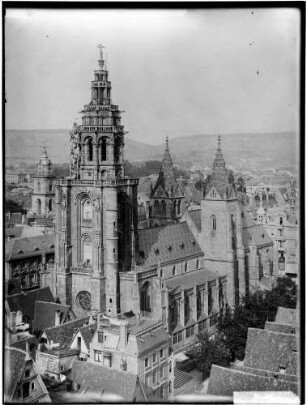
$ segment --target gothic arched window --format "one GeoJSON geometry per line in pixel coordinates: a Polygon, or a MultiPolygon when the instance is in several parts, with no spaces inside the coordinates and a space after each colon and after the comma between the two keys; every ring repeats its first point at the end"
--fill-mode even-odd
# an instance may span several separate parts
{"type": "Polygon", "coordinates": [[[162,201],[161,202],[161,216],[164,217],[166,216],[166,204],[164,200],[162,201]]]}
{"type": "Polygon", "coordinates": [[[82,203],[82,219],[85,220],[91,221],[92,219],[92,208],[93,208],[90,200],[87,198],[88,199],[84,199],[82,203]]]}
{"type": "Polygon", "coordinates": [[[141,289],[140,306],[140,310],[146,312],[151,312],[151,308],[152,292],[152,288],[151,284],[147,281],[148,282],[145,282],[141,289]]]}
{"type": "Polygon", "coordinates": [[[93,159],[93,142],[91,138],[87,138],[85,143],[86,159],[88,161],[92,161],[93,159]]]}
{"type": "Polygon", "coordinates": [[[202,303],[201,292],[199,291],[197,291],[196,303],[197,311],[197,318],[199,318],[202,312],[202,303]]]}
{"type": "Polygon", "coordinates": [[[154,203],[154,214],[155,216],[159,216],[160,214],[160,205],[158,201],[156,200],[154,203]]]}
{"type": "Polygon", "coordinates": [[[82,262],[83,266],[87,267],[92,265],[92,241],[89,235],[87,235],[83,237],[82,244],[82,262]]]}
{"type": "Polygon", "coordinates": [[[52,199],[50,199],[48,205],[49,211],[52,211],[53,208],[52,199]]]}
{"type": "Polygon", "coordinates": [[[216,231],[216,219],[215,215],[212,215],[211,218],[211,229],[212,231],[216,231]]]}
{"type": "Polygon", "coordinates": [[[107,159],[107,138],[103,137],[99,142],[100,151],[100,155],[101,161],[106,161],[107,159]]]}
{"type": "Polygon", "coordinates": [[[42,200],[38,199],[36,201],[36,210],[37,214],[41,214],[41,207],[42,203],[41,205],[41,201],[42,200]]]}
{"type": "Polygon", "coordinates": [[[37,191],[39,192],[41,188],[41,184],[39,180],[37,182],[37,191]]]}
{"type": "Polygon", "coordinates": [[[188,294],[185,295],[184,306],[185,323],[186,324],[190,318],[190,302],[188,294]]]}
{"type": "Polygon", "coordinates": [[[209,284],[208,291],[208,314],[209,316],[213,308],[213,301],[212,288],[209,284]]]}

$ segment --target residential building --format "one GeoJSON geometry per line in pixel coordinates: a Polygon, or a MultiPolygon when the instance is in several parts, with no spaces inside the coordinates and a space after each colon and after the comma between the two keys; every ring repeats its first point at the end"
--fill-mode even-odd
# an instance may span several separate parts
{"type": "Polygon", "coordinates": [[[4,391],[4,398],[5,402],[36,403],[50,403],[51,400],[33,359],[29,354],[29,350],[25,351],[12,347],[5,347],[4,368],[5,372],[4,391]]]}

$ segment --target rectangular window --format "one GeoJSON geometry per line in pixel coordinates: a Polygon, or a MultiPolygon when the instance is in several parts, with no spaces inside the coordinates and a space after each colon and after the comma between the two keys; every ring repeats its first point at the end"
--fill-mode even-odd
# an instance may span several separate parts
{"type": "Polygon", "coordinates": [[[153,373],[153,379],[152,380],[153,384],[156,384],[157,382],[157,373],[156,369],[153,373]]]}
{"type": "Polygon", "coordinates": [[[178,333],[178,342],[181,342],[183,337],[182,332],[183,331],[179,332],[178,333]]]}
{"type": "Polygon", "coordinates": [[[33,381],[31,384],[31,389],[34,390],[35,388],[35,384],[33,381]]]}
{"type": "Polygon", "coordinates": [[[162,348],[160,351],[160,358],[161,360],[164,356],[164,351],[162,348]]]}
{"type": "Polygon", "coordinates": [[[163,365],[160,369],[160,378],[161,380],[164,376],[164,369],[163,365]]]}
{"type": "Polygon", "coordinates": [[[164,397],[164,386],[161,386],[160,391],[160,398],[163,399],[164,397]]]}
{"type": "Polygon", "coordinates": [[[30,375],[30,370],[28,369],[26,370],[25,371],[25,378],[28,378],[30,375]]]}
{"type": "Polygon", "coordinates": [[[177,333],[173,335],[173,344],[179,343],[178,342],[178,334],[177,333]]]}
{"type": "Polygon", "coordinates": [[[147,385],[149,387],[150,386],[150,382],[149,377],[150,376],[146,375],[145,380],[146,387],[147,385]]]}
{"type": "Polygon", "coordinates": [[[154,365],[157,361],[157,355],[155,352],[153,355],[153,363],[154,365]]]}
{"type": "Polygon", "coordinates": [[[100,351],[94,350],[94,360],[97,362],[102,362],[103,360],[102,352],[100,351]]]}
{"type": "Polygon", "coordinates": [[[103,343],[103,332],[98,332],[98,341],[99,343],[103,343]]]}
{"type": "Polygon", "coordinates": [[[147,357],[145,360],[145,367],[146,369],[149,365],[149,360],[147,357]]]}

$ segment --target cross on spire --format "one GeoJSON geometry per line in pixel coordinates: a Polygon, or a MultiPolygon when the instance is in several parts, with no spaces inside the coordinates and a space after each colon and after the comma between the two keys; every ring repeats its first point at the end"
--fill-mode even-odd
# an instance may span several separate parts
{"type": "Polygon", "coordinates": [[[104,48],[106,47],[101,44],[100,44],[97,46],[99,50],[99,59],[102,60],[103,60],[103,48],[104,48]]]}
{"type": "Polygon", "coordinates": [[[218,135],[218,149],[221,149],[221,137],[222,136],[218,135]]]}

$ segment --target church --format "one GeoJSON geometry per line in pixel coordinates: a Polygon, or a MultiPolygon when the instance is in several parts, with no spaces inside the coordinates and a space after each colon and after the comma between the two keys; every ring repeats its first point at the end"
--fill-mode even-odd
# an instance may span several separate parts
{"type": "Polygon", "coordinates": [[[111,99],[111,84],[100,46],[98,64],[94,72],[94,79],[91,83],[91,101],[81,110],[82,120],[80,124],[75,123],[71,135],[71,176],[57,181],[55,185],[55,210],[56,214],[55,261],[54,271],[48,282],[53,294],[64,304],[68,304],[79,318],[94,312],[103,313],[112,319],[129,312],[141,318],[162,321],[165,328],[172,337],[174,350],[181,350],[193,340],[196,333],[205,330],[212,332],[220,311],[227,304],[234,306],[247,291],[251,282],[259,280],[258,271],[260,267],[263,277],[270,256],[267,252],[273,244],[261,226],[251,230],[244,225],[247,215],[241,207],[232,174],[226,167],[219,138],[212,174],[207,185],[200,209],[193,211],[185,211],[185,201],[183,193],[174,176],[173,165],[167,141],[160,173],[150,197],[150,215],[151,227],[139,230],[137,214],[137,193],[138,179],[129,178],[124,175],[124,128],[121,122],[121,110],[111,99]],[[267,260],[261,259],[260,249],[267,260]]]}

